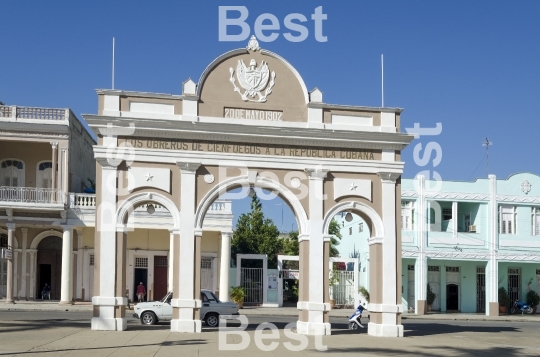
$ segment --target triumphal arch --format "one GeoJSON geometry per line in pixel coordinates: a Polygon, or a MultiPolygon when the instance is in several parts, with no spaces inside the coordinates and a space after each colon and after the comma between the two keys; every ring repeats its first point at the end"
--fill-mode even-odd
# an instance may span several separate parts
{"type": "MultiPolygon", "coordinates": [[[[197,83],[189,79],[184,82],[181,95],[98,89],[98,114],[84,116],[99,139],[94,151],[96,160],[96,220],[92,330],[126,330],[126,249],[132,229],[130,214],[145,205],[151,215],[154,205],[169,211],[170,253],[173,316],[171,332],[201,332],[199,289],[201,278],[201,249],[212,242],[204,236],[203,221],[213,202],[222,194],[229,191],[248,193],[255,188],[263,188],[279,196],[290,205],[299,226],[300,273],[297,332],[310,335],[327,335],[331,333],[329,318],[329,223],[336,214],[344,211],[357,213],[368,223],[370,230],[370,313],[369,334],[376,336],[402,336],[400,204],[400,177],[403,171],[401,152],[413,137],[400,132],[400,109],[327,104],[323,100],[323,93],[317,88],[309,91],[297,70],[281,56],[260,47],[253,37],[247,47],[225,53],[210,63],[197,83]]],[[[231,233],[220,235],[219,266],[221,270],[229,270],[231,233]]],[[[229,286],[227,280],[219,282],[219,295],[226,299],[229,286]]]]}

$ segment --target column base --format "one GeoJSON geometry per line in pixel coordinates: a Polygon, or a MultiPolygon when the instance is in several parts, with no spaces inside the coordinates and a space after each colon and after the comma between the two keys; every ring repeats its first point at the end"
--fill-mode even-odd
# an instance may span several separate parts
{"type": "Polygon", "coordinates": [[[331,335],[331,323],[315,323],[311,322],[297,321],[297,334],[307,335],[320,336],[331,335]]]}
{"type": "Polygon", "coordinates": [[[487,309],[486,310],[486,315],[489,316],[499,316],[499,303],[497,302],[489,302],[489,305],[487,309]]]}
{"type": "Polygon", "coordinates": [[[15,301],[13,300],[7,300],[6,298],[5,303],[6,304],[15,304],[15,301]]]}
{"type": "Polygon", "coordinates": [[[73,302],[71,301],[61,301],[60,300],[59,305],[73,305],[73,302]]]}
{"type": "Polygon", "coordinates": [[[171,321],[171,332],[190,333],[201,333],[202,331],[202,324],[201,320],[186,320],[174,319],[172,320],[171,321]]]}
{"type": "Polygon", "coordinates": [[[102,331],[123,331],[127,329],[127,318],[105,318],[95,317],[91,319],[91,330],[102,331]]]}
{"type": "Polygon", "coordinates": [[[378,324],[370,322],[368,325],[368,335],[379,337],[403,337],[403,325],[390,325],[378,324]]]}
{"type": "Polygon", "coordinates": [[[425,300],[417,300],[417,307],[416,312],[415,310],[416,315],[425,315],[427,312],[427,301],[425,300]]]}

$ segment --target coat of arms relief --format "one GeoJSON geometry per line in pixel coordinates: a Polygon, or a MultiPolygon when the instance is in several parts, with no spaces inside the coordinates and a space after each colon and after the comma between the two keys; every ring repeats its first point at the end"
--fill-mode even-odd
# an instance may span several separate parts
{"type": "MultiPolygon", "coordinates": [[[[257,102],[266,102],[268,95],[272,93],[272,89],[275,84],[275,77],[276,75],[274,71],[270,72],[267,62],[263,61],[258,67],[255,59],[251,59],[248,67],[243,60],[239,60],[236,71],[236,79],[234,75],[234,70],[232,67],[229,69],[230,75],[229,81],[234,85],[234,91],[239,93],[244,101],[257,102]],[[237,78],[240,86],[244,90],[243,92],[236,84],[236,80],[237,78]]],[[[257,51],[259,48],[257,41],[253,35],[247,47],[248,50],[257,51]]]]}

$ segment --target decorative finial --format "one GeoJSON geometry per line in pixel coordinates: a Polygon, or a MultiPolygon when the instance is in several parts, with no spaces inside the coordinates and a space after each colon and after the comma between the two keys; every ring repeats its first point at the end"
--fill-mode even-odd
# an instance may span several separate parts
{"type": "Polygon", "coordinates": [[[259,44],[255,36],[253,34],[248,42],[247,49],[251,51],[255,51],[260,50],[259,44]]]}

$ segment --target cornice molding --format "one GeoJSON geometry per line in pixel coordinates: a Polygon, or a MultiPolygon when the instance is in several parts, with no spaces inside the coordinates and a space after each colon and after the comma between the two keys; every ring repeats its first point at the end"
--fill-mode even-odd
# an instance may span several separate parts
{"type": "Polygon", "coordinates": [[[414,137],[410,134],[396,133],[337,130],[308,128],[305,122],[306,126],[271,126],[239,124],[234,123],[196,122],[180,120],[138,119],[108,117],[85,115],[85,119],[88,121],[94,132],[99,133],[108,125],[127,128],[126,124],[130,123],[131,136],[137,137],[194,140],[252,143],[265,143],[296,146],[306,146],[359,149],[376,149],[403,150],[414,137]]]}
{"type": "MultiPolygon", "coordinates": [[[[430,259],[435,259],[478,260],[489,260],[491,256],[490,252],[465,252],[467,253],[448,251],[425,251],[424,254],[430,259]]],[[[532,262],[540,261],[540,251],[536,254],[520,254],[500,253],[496,253],[494,257],[498,260],[511,261],[522,261],[520,262],[529,261],[534,261],[532,262]]],[[[421,255],[419,250],[402,250],[402,256],[405,258],[417,258],[421,255]]]]}

